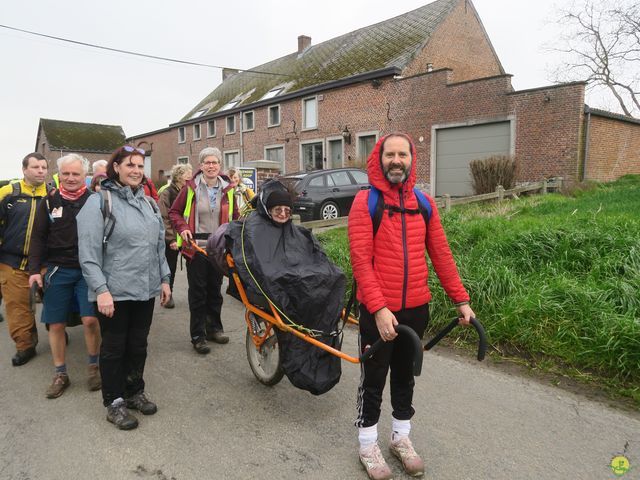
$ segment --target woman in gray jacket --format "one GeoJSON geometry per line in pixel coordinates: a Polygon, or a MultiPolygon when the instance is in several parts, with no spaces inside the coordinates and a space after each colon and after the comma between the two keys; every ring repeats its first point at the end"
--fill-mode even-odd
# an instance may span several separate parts
{"type": "Polygon", "coordinates": [[[147,352],[147,341],[153,314],[155,298],[160,294],[162,306],[172,297],[169,285],[170,271],[165,257],[164,226],[158,209],[153,199],[146,197],[140,185],[144,174],[144,151],[127,145],[119,148],[112,154],[107,167],[107,179],[102,184],[101,192],[90,196],[77,217],[80,263],[88,288],[89,301],[96,302],[102,338],[100,353],[100,370],[103,382],[102,389],[103,401],[107,409],[107,420],[124,430],[136,428],[139,422],[127,409],[136,409],[146,416],[155,413],[158,407],[145,396],[143,375],[147,352]]]}

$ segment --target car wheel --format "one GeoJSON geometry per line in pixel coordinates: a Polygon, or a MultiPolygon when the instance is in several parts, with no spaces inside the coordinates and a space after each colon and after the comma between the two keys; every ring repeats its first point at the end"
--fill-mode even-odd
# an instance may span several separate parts
{"type": "Polygon", "coordinates": [[[324,220],[339,218],[340,214],[339,208],[337,204],[331,201],[326,201],[328,202],[323,203],[320,210],[320,218],[324,220]]]}

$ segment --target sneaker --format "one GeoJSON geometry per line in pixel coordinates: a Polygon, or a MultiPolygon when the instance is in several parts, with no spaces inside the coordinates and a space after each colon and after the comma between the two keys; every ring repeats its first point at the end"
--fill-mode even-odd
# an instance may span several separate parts
{"type": "Polygon", "coordinates": [[[157,413],[157,408],[156,404],[150,401],[145,394],[143,390],[130,397],[126,399],[126,404],[127,408],[140,411],[144,415],[151,415],[157,413]]]}
{"type": "Polygon", "coordinates": [[[224,331],[220,330],[207,334],[207,340],[209,340],[219,344],[227,344],[229,341],[229,337],[224,334],[224,331]]]}
{"type": "Polygon", "coordinates": [[[26,349],[17,351],[15,355],[12,358],[12,366],[20,366],[25,364],[36,355],[36,351],[35,346],[26,349]]]}
{"type": "Polygon", "coordinates": [[[196,351],[197,353],[202,354],[206,354],[210,353],[210,348],[207,344],[207,342],[204,338],[200,338],[193,343],[193,347],[196,351]]]}
{"type": "Polygon", "coordinates": [[[138,425],[138,420],[130,413],[126,407],[125,402],[120,399],[120,401],[116,401],[107,407],[107,420],[112,423],[118,428],[122,430],[128,430],[135,429],[138,425]]]}
{"type": "Polygon", "coordinates": [[[164,304],[164,308],[171,309],[175,308],[175,304],[172,296],[170,296],[169,300],[164,304]]]}
{"type": "Polygon", "coordinates": [[[61,396],[65,390],[70,384],[69,376],[65,373],[57,373],[54,377],[53,381],[46,391],[46,398],[52,399],[57,398],[61,396]]]}
{"type": "Polygon", "coordinates": [[[420,476],[424,474],[424,463],[420,456],[416,453],[410,440],[408,437],[401,437],[396,441],[392,441],[390,445],[390,452],[401,461],[405,472],[411,476],[420,476]]]}
{"type": "Polygon", "coordinates": [[[392,480],[392,473],[381,452],[377,442],[371,445],[360,449],[359,454],[360,461],[364,467],[368,475],[371,480],[392,480]]]}
{"type": "Polygon", "coordinates": [[[87,383],[89,391],[97,391],[101,389],[101,377],[99,368],[98,364],[88,364],[88,374],[87,383]]]}

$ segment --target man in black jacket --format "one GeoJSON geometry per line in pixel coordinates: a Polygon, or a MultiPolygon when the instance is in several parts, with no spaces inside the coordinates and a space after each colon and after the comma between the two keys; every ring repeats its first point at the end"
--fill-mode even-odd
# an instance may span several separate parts
{"type": "Polygon", "coordinates": [[[100,340],[99,327],[94,305],[88,301],[87,284],[83,277],[78,258],[78,241],[76,217],[90,195],[85,182],[88,165],[87,160],[76,154],[69,154],[58,159],[59,178],[60,182],[59,189],[49,192],[45,200],[39,206],[36,213],[29,255],[30,286],[36,283],[41,287],[45,286],[42,322],[48,325],[50,343],[55,370],[53,382],[46,391],[46,398],[59,398],[70,383],[65,361],[65,328],[72,306],[76,303],[84,327],[88,356],[88,388],[92,391],[101,389],[101,382],[98,364],[98,352],[100,340]],[[43,280],[41,271],[46,265],[46,273],[43,280]]]}

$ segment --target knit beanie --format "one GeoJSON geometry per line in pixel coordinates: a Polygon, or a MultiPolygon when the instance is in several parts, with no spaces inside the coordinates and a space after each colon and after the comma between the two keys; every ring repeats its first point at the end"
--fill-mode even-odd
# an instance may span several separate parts
{"type": "Polygon", "coordinates": [[[291,208],[293,203],[291,196],[288,192],[277,190],[269,194],[266,203],[267,210],[279,205],[286,206],[291,208]]]}

